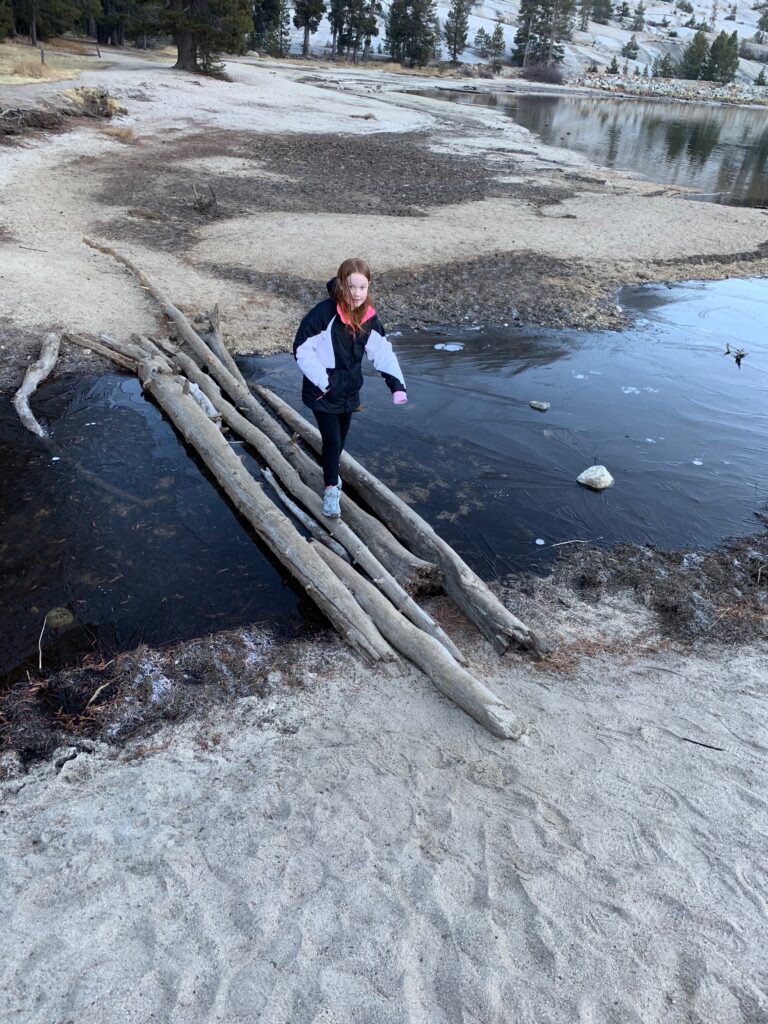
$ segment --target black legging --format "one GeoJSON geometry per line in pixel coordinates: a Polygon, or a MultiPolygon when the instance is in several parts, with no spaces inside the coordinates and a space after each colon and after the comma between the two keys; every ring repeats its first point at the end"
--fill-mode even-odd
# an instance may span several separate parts
{"type": "Polygon", "coordinates": [[[352,418],[352,412],[337,414],[313,410],[322,439],[322,454],[321,459],[325,486],[334,486],[338,483],[339,464],[341,455],[352,418]]]}

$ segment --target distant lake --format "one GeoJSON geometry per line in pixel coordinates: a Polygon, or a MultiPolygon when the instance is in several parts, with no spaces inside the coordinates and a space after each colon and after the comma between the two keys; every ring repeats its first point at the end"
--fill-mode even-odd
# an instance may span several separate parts
{"type": "MultiPolygon", "coordinates": [[[[456,103],[487,106],[504,113],[549,144],[579,151],[601,166],[634,171],[651,180],[696,188],[709,200],[728,205],[768,208],[768,109],[643,100],[629,98],[497,93],[473,93],[450,90],[437,90],[440,97],[456,103]]],[[[419,94],[434,97],[435,90],[419,94]]]]}

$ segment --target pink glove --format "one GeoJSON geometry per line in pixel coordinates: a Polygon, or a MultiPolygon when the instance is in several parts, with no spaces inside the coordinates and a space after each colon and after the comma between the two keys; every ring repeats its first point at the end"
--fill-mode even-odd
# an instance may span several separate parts
{"type": "Polygon", "coordinates": [[[393,401],[395,405],[401,405],[406,404],[408,400],[406,392],[402,391],[395,391],[393,394],[393,401]]]}

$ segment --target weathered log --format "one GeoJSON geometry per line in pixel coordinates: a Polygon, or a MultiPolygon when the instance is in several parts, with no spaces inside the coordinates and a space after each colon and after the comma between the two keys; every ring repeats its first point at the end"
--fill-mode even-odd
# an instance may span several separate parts
{"type": "MultiPolygon", "coordinates": [[[[311,511],[317,521],[322,515],[322,501],[318,493],[307,486],[296,471],[282,455],[276,445],[252,423],[243,416],[224,398],[215,382],[199,368],[192,358],[181,352],[176,352],[174,358],[180,370],[191,381],[197,384],[226,422],[234,431],[253,447],[275,472],[292,495],[311,511]]],[[[418,627],[436,639],[461,663],[465,660],[458,648],[430,615],[419,606],[375,557],[360,537],[341,519],[325,521],[326,529],[349,553],[371,578],[392,603],[418,627]]]]}
{"type": "Polygon", "coordinates": [[[322,547],[308,544],[285,515],[281,513],[244,468],[218,429],[184,391],[183,379],[166,372],[164,366],[156,360],[139,363],[138,373],[145,392],[151,394],[185,439],[197,452],[235,506],[277,558],[287,567],[349,645],[372,662],[394,660],[394,652],[333,572],[316,554],[322,547]]]}
{"type": "Polygon", "coordinates": [[[232,355],[224,343],[221,324],[219,307],[217,303],[212,311],[207,311],[211,332],[207,339],[209,345],[224,365],[243,387],[247,388],[248,386],[232,355]]]}
{"type": "MultiPolygon", "coordinates": [[[[345,452],[340,460],[343,480],[351,482],[365,500],[387,524],[389,528],[423,558],[435,560],[443,571],[445,590],[501,654],[506,651],[512,641],[537,653],[545,653],[546,645],[534,632],[508,610],[451,547],[435,533],[432,527],[371,473],[345,452]]],[[[259,396],[272,407],[290,428],[301,436],[315,451],[320,452],[322,447],[319,431],[270,390],[258,384],[253,387],[259,396]]]]}
{"type": "Polygon", "coordinates": [[[260,471],[281,502],[296,519],[304,526],[314,539],[327,546],[346,562],[350,562],[350,558],[345,549],[324,530],[317,521],[310,516],[302,509],[288,496],[280,485],[271,469],[265,467],[260,471]]]}
{"type": "Polygon", "coordinates": [[[430,677],[438,688],[492,734],[502,739],[519,739],[524,731],[514,712],[487,687],[456,662],[437,641],[420,631],[395,610],[376,589],[358,573],[331,552],[316,545],[320,556],[349,587],[359,604],[369,615],[388,642],[430,677]]]}
{"type": "Polygon", "coordinates": [[[138,363],[137,360],[124,356],[108,346],[84,337],[70,333],[65,333],[63,336],[66,341],[86,350],[91,351],[108,358],[129,371],[136,373],[138,363]]]}
{"type": "Polygon", "coordinates": [[[40,437],[47,437],[47,431],[41,426],[32,413],[29,404],[29,399],[42,381],[46,379],[52,370],[58,358],[60,347],[60,336],[55,333],[49,333],[44,338],[38,360],[27,369],[21,386],[12,401],[23,425],[33,433],[40,437]]]}

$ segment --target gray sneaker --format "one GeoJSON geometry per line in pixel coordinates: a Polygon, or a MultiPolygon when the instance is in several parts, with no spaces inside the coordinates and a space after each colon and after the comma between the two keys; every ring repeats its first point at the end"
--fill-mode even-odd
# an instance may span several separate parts
{"type": "Polygon", "coordinates": [[[329,486],[325,488],[323,496],[323,515],[329,518],[340,518],[340,488],[337,486],[329,486]]]}

